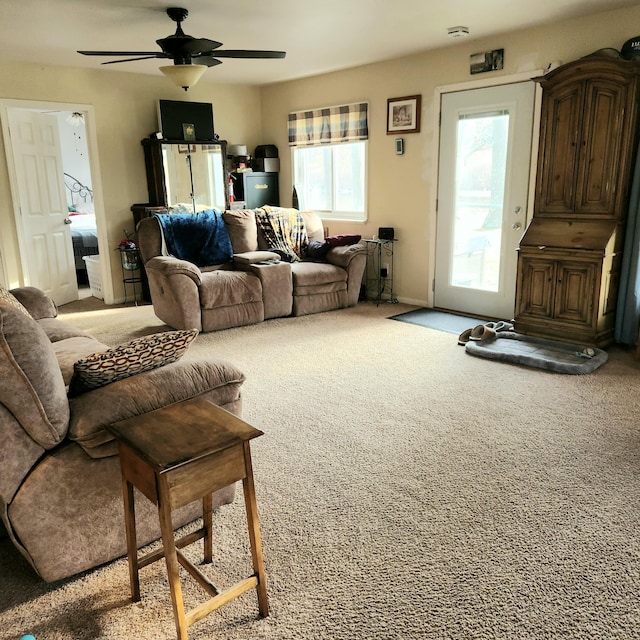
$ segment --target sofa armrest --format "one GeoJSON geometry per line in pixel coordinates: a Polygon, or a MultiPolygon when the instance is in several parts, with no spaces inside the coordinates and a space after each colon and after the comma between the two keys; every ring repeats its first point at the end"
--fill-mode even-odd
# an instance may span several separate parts
{"type": "Polygon", "coordinates": [[[21,287],[9,290],[15,297],[27,310],[33,318],[37,320],[45,318],[53,318],[57,317],[57,309],[55,303],[49,296],[39,289],[34,287],[21,287]]]}
{"type": "Polygon", "coordinates": [[[202,282],[202,272],[196,265],[190,262],[169,256],[157,256],[150,259],[145,265],[147,272],[156,272],[166,277],[177,275],[183,275],[189,277],[198,287],[202,282]]]}
{"type": "Polygon", "coordinates": [[[143,414],[168,405],[196,397],[203,397],[224,408],[239,415],[241,407],[241,388],[245,380],[244,374],[230,363],[212,358],[195,360],[181,360],[150,371],[144,372],[69,399],[70,415],[68,438],[78,443],[90,457],[97,458],[113,455],[118,451],[114,438],[105,428],[109,424],[134,416],[143,414]]]}
{"type": "Polygon", "coordinates": [[[334,247],[330,248],[325,257],[326,262],[346,269],[355,257],[361,255],[366,255],[366,246],[359,244],[353,244],[351,245],[334,247]]]}
{"type": "Polygon", "coordinates": [[[197,266],[189,262],[172,257],[162,256],[157,256],[150,259],[145,265],[151,298],[156,316],[174,329],[194,329],[202,330],[202,322],[200,292],[202,281],[202,272],[197,266]]]}
{"type": "Polygon", "coordinates": [[[329,263],[344,268],[347,272],[347,306],[356,306],[360,295],[360,290],[366,266],[367,254],[367,248],[363,245],[357,244],[343,246],[333,247],[327,252],[325,260],[329,263]]]}
{"type": "Polygon", "coordinates": [[[234,266],[242,267],[253,264],[270,261],[280,261],[280,257],[277,253],[269,251],[252,251],[233,255],[234,266]]]}

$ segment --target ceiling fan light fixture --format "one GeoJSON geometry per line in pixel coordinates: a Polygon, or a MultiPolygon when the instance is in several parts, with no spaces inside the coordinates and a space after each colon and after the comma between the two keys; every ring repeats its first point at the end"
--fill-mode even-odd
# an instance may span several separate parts
{"type": "Polygon", "coordinates": [[[172,65],[160,67],[160,71],[170,79],[178,86],[183,88],[185,91],[189,88],[195,85],[208,67],[206,65],[188,64],[182,64],[180,65],[172,65]]]}

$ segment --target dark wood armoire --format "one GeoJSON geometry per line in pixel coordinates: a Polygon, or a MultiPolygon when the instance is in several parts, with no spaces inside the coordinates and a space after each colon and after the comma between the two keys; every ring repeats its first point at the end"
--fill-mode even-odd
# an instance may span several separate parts
{"type": "Polygon", "coordinates": [[[518,252],[515,329],[521,333],[592,346],[606,346],[613,341],[617,295],[631,178],[638,146],[638,126],[640,87],[640,63],[606,55],[595,54],[561,66],[536,80],[543,88],[539,152],[533,218],[521,240],[518,252]]]}

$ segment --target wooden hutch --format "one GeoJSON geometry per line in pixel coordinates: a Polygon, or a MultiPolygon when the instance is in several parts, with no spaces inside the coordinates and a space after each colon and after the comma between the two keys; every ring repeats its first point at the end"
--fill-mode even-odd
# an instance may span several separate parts
{"type": "Polygon", "coordinates": [[[613,342],[618,287],[631,178],[638,145],[638,102],[640,95],[640,63],[604,55],[594,54],[562,66],[535,80],[543,87],[540,139],[533,218],[521,240],[518,252],[515,328],[520,333],[586,345],[605,346],[613,342]]]}

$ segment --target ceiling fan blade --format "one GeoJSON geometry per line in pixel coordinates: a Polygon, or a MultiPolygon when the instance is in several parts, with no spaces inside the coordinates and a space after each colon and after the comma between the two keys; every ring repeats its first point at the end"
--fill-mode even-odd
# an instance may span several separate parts
{"type": "Polygon", "coordinates": [[[137,51],[130,51],[126,52],[120,51],[79,51],[77,52],[83,55],[94,56],[155,56],[159,54],[159,52],[137,51]]]}
{"type": "Polygon", "coordinates": [[[206,56],[198,56],[194,59],[193,64],[201,64],[210,67],[222,64],[222,61],[218,60],[211,56],[206,56]]]}
{"type": "Polygon", "coordinates": [[[126,62],[137,61],[142,60],[162,58],[168,58],[168,55],[158,54],[153,55],[140,57],[130,58],[119,60],[113,60],[100,63],[103,65],[116,64],[126,62]]]}
{"type": "Polygon", "coordinates": [[[265,58],[283,58],[286,56],[286,52],[280,51],[256,50],[232,50],[217,50],[213,53],[216,57],[227,58],[252,58],[256,59],[265,58]]]}
{"type": "Polygon", "coordinates": [[[204,38],[194,38],[183,44],[184,51],[192,55],[197,54],[207,54],[220,47],[223,43],[204,38]]]}

